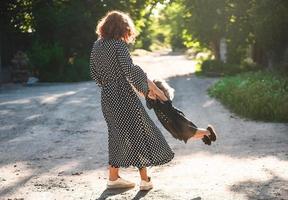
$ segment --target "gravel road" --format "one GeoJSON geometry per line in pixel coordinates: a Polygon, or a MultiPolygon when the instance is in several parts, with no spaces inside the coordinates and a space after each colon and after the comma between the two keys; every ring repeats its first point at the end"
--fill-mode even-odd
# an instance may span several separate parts
{"type": "MultiPolygon", "coordinates": [[[[93,81],[67,84],[62,83],[52,84],[42,83],[31,87],[15,86],[2,86],[0,92],[0,199],[58,200],[83,199],[124,199],[181,200],[209,200],[284,199],[288,199],[288,124],[278,123],[263,123],[240,118],[229,111],[218,102],[207,95],[206,89],[218,79],[212,78],[203,78],[193,75],[195,63],[187,60],[181,55],[153,55],[134,58],[135,63],[141,65],[151,78],[165,78],[175,91],[174,105],[179,108],[198,126],[205,127],[210,123],[214,125],[219,135],[218,141],[211,146],[204,145],[202,141],[192,140],[185,144],[172,138],[156,119],[155,114],[149,110],[149,114],[161,130],[175,153],[175,158],[168,164],[148,169],[155,187],[150,192],[140,192],[138,186],[130,190],[120,190],[112,191],[106,190],[108,153],[107,140],[107,127],[101,112],[100,101],[100,91],[93,81]],[[174,77],[176,75],[186,75],[174,77]]],[[[122,176],[139,184],[139,177],[136,168],[128,168],[121,171],[122,176]]]]}

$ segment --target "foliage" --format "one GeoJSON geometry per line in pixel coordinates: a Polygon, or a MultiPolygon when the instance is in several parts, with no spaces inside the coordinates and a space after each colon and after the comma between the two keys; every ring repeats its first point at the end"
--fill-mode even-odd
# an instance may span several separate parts
{"type": "MultiPolygon", "coordinates": [[[[0,6],[1,46],[5,46],[5,51],[1,50],[1,60],[7,66],[16,51],[31,49],[33,41],[37,41],[43,46],[57,44],[62,50],[62,63],[66,62],[69,58],[76,54],[78,58],[88,57],[93,42],[96,38],[95,29],[98,20],[109,10],[121,10],[129,13],[135,22],[139,35],[135,44],[136,48],[155,49],[171,45],[173,50],[185,48],[192,48],[197,52],[205,48],[212,50],[216,61],[220,58],[219,48],[221,39],[225,39],[227,43],[227,49],[228,63],[234,63],[239,65],[248,57],[252,57],[253,61],[262,66],[281,66],[287,70],[288,34],[288,0],[243,0],[239,1],[231,0],[164,0],[138,0],[117,1],[111,0],[100,1],[64,0],[49,0],[45,1],[31,0],[2,0],[0,6]]],[[[56,60],[51,62],[60,62],[56,60]]]]}
{"type": "Polygon", "coordinates": [[[171,44],[172,50],[182,49],[185,48],[183,37],[183,30],[185,29],[184,24],[180,22],[183,20],[183,16],[178,13],[183,13],[184,8],[182,4],[178,4],[177,2],[173,2],[163,10],[162,15],[159,21],[160,24],[166,24],[165,28],[167,31],[166,33],[167,41],[171,44]]]}
{"type": "MultiPolygon", "coordinates": [[[[157,0],[152,0],[140,1],[130,0],[129,2],[130,6],[128,7],[130,8],[125,11],[129,12],[134,20],[138,33],[139,33],[136,42],[135,47],[137,48],[141,48],[146,50],[150,50],[150,45],[153,43],[151,33],[151,27],[153,23],[152,14],[153,11],[156,6],[164,2],[166,0],[155,1],[157,0]]],[[[124,4],[126,5],[126,3],[124,0],[124,4]]]]}
{"type": "Polygon", "coordinates": [[[224,35],[226,27],[227,15],[224,11],[226,6],[225,5],[225,1],[221,0],[216,0],[212,1],[208,0],[197,0],[191,1],[187,0],[187,1],[184,0],[183,3],[186,9],[186,13],[185,17],[187,25],[187,30],[196,38],[208,47],[212,41],[218,40],[224,35]]]}
{"type": "MultiPolygon", "coordinates": [[[[267,60],[277,65],[279,64],[279,61],[283,60],[285,52],[288,48],[288,13],[287,11],[288,7],[288,1],[282,0],[268,0],[258,1],[254,0],[251,4],[252,8],[250,10],[251,14],[250,15],[250,20],[252,21],[252,25],[254,30],[253,33],[254,39],[256,43],[261,50],[265,51],[267,60]]],[[[260,59],[260,61],[264,61],[260,59]]]]}
{"type": "Polygon", "coordinates": [[[89,58],[87,57],[75,57],[73,62],[66,65],[65,64],[64,72],[60,80],[68,82],[81,81],[90,79],[89,66],[89,58]]]}
{"type": "Polygon", "coordinates": [[[201,73],[202,73],[209,76],[216,76],[231,75],[243,72],[259,70],[260,67],[256,64],[251,62],[242,62],[241,64],[237,64],[225,63],[223,61],[217,60],[205,60],[201,65],[201,73]]]}
{"type": "Polygon", "coordinates": [[[28,55],[32,64],[33,68],[33,70],[38,76],[41,81],[57,81],[61,75],[61,71],[63,70],[65,64],[64,60],[64,52],[63,48],[56,43],[57,44],[49,45],[43,45],[36,41],[33,45],[28,55]]]}
{"type": "Polygon", "coordinates": [[[111,0],[99,1],[65,0],[49,0],[45,1],[31,0],[19,0],[15,1],[9,0],[5,0],[0,3],[1,44],[5,45],[5,51],[1,51],[1,58],[8,66],[13,54],[20,49],[29,49],[30,55],[35,64],[33,70],[39,72],[40,80],[45,81],[55,81],[80,80],[79,77],[86,79],[86,75],[75,76],[80,73],[78,67],[82,66],[83,74],[86,74],[86,59],[89,55],[93,42],[97,39],[95,32],[95,28],[98,21],[108,10],[119,10],[130,13],[136,24],[139,32],[140,47],[150,48],[151,40],[149,37],[149,25],[151,13],[156,4],[164,1],[149,0],[145,1],[137,1],[133,0],[125,1],[115,1],[111,0]],[[73,66],[68,67],[67,62],[73,55],[78,55],[73,66]],[[68,72],[69,75],[67,79],[61,74],[66,70],[73,70],[68,72]],[[9,46],[9,41],[13,44],[9,46]],[[41,54],[37,52],[37,47],[41,54]],[[38,44],[35,44],[36,39],[38,44]]]}
{"type": "Polygon", "coordinates": [[[284,122],[288,122],[288,77],[276,73],[270,72],[258,72],[253,72],[243,73],[236,76],[226,77],[219,81],[209,89],[209,94],[214,97],[218,99],[226,106],[234,112],[242,116],[257,120],[284,122]]]}
{"type": "Polygon", "coordinates": [[[64,53],[64,49],[58,43],[52,44],[44,45],[36,41],[33,45],[29,52],[30,62],[31,60],[32,66],[31,71],[33,71],[35,75],[39,77],[40,81],[54,82],[55,81],[69,81],[67,82],[73,81],[88,80],[89,76],[88,66],[88,58],[84,59],[85,58],[78,58],[77,56],[70,58],[71,61],[65,58],[64,53]]]}
{"type": "Polygon", "coordinates": [[[285,52],[288,48],[288,41],[287,37],[288,33],[288,1],[284,0],[265,0],[261,1],[255,0],[243,0],[239,1],[229,0],[176,0],[175,2],[184,6],[185,10],[179,14],[184,17],[185,23],[185,27],[189,34],[203,45],[210,48],[214,53],[216,59],[220,59],[219,52],[219,43],[221,38],[225,38],[228,46],[228,62],[238,64],[247,57],[251,56],[255,62],[264,66],[272,65],[277,66],[284,58],[285,52]]]}

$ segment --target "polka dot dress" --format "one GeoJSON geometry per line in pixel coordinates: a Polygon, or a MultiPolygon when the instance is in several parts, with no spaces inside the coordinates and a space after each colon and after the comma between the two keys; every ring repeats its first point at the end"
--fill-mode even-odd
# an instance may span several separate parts
{"type": "Polygon", "coordinates": [[[138,66],[133,64],[127,44],[121,40],[107,39],[98,39],[94,44],[91,52],[90,63],[90,72],[92,78],[101,89],[101,104],[102,112],[108,127],[108,140],[109,164],[116,167],[125,167],[134,166],[139,168],[164,164],[172,160],[174,156],[174,152],[170,148],[161,132],[151,119],[144,108],[142,103],[133,89],[132,86],[140,92],[146,95],[148,91],[147,74],[138,66]]]}

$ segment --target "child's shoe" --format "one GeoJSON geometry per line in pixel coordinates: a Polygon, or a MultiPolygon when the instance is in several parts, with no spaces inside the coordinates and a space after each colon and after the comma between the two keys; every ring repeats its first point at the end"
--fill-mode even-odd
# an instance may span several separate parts
{"type": "Polygon", "coordinates": [[[208,136],[210,140],[214,142],[215,140],[216,142],[217,135],[215,131],[215,130],[212,125],[208,125],[207,129],[210,133],[210,135],[208,136]]]}
{"type": "Polygon", "coordinates": [[[211,145],[211,141],[209,137],[206,135],[202,138],[202,141],[207,145],[211,145]]]}

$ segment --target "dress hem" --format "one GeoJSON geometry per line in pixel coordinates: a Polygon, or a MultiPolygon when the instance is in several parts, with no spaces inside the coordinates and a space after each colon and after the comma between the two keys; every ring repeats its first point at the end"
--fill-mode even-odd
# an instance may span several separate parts
{"type": "Polygon", "coordinates": [[[166,164],[172,160],[174,158],[175,154],[176,153],[172,153],[172,156],[170,158],[163,160],[159,161],[161,162],[152,163],[144,165],[121,165],[113,164],[110,162],[107,164],[114,166],[112,167],[121,168],[135,167],[140,168],[147,167],[158,166],[166,164]]]}

